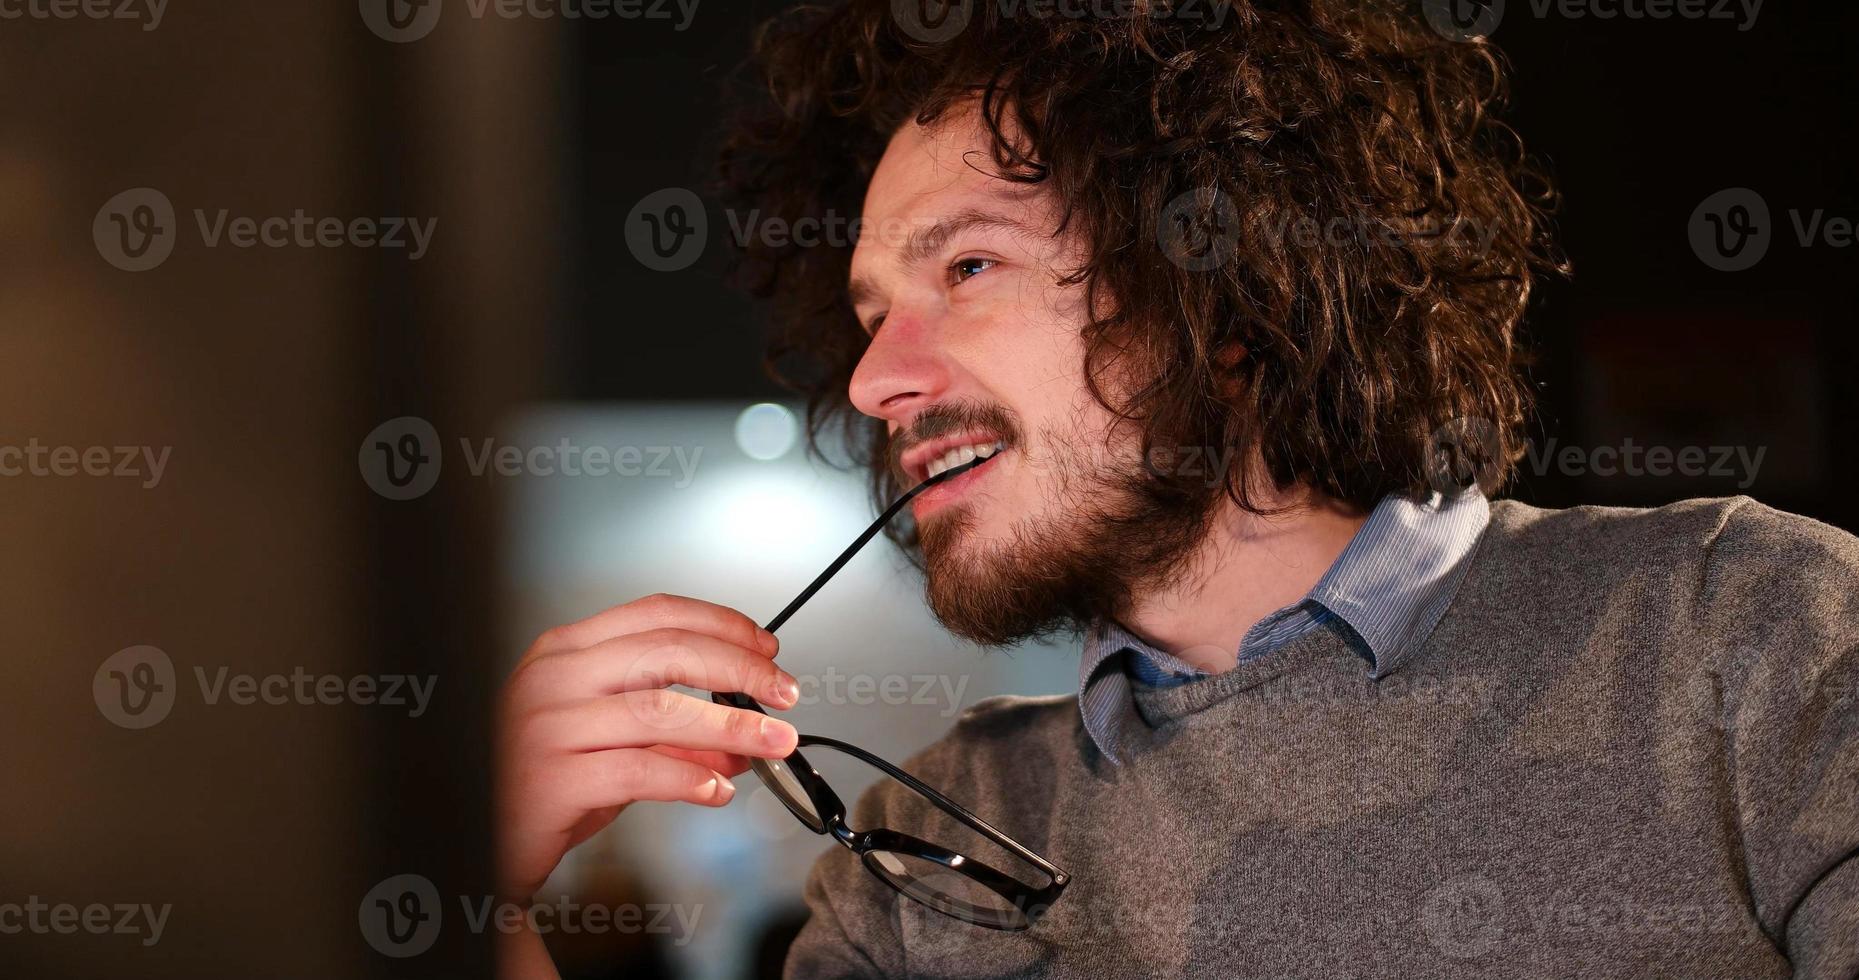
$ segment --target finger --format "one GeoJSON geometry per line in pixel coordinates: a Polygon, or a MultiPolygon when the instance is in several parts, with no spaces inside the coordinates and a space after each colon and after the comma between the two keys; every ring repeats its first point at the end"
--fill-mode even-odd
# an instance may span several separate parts
{"type": "Polygon", "coordinates": [[[535,714],[528,734],[543,746],[560,751],[584,751],[665,745],[698,750],[710,750],[762,758],[782,758],[794,751],[799,736],[791,724],[755,710],[736,708],[665,689],[628,692],[556,706],[535,714]]]}
{"type": "Polygon", "coordinates": [[[645,800],[673,802],[680,801],[712,806],[725,805],[733,796],[736,788],[729,779],[704,766],[644,749],[616,749],[572,756],[565,760],[561,771],[566,801],[576,808],[590,811],[645,800]]]}
{"type": "Polygon", "coordinates": [[[744,614],[725,606],[691,598],[660,593],[610,608],[579,621],[554,628],[543,634],[532,649],[535,654],[587,647],[618,636],[663,628],[676,628],[704,634],[772,656],[778,648],[778,640],[744,614]]]}
{"type": "Polygon", "coordinates": [[[535,696],[542,702],[597,696],[678,685],[725,693],[741,692],[780,710],[795,706],[800,695],[798,680],[759,652],[700,633],[680,629],[662,628],[613,638],[584,649],[569,650],[541,657],[525,667],[531,676],[522,682],[539,688],[535,696]]]}
{"type": "Polygon", "coordinates": [[[730,777],[738,776],[750,768],[750,760],[742,755],[711,750],[695,750],[660,744],[651,747],[652,751],[695,763],[730,777]]]}

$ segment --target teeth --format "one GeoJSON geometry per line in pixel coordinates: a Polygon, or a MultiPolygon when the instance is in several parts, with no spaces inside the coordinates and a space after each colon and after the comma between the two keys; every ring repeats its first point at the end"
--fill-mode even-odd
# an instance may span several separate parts
{"type": "Polygon", "coordinates": [[[926,468],[927,477],[933,477],[945,471],[978,458],[990,458],[1004,448],[1000,441],[953,448],[936,459],[929,462],[926,468]]]}

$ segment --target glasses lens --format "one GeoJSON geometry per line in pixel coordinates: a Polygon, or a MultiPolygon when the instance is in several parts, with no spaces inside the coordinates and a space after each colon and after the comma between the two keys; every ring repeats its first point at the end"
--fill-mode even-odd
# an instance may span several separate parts
{"type": "Polygon", "coordinates": [[[878,850],[864,854],[865,865],[904,894],[946,914],[992,928],[1024,929],[1029,923],[1023,913],[1004,896],[966,875],[933,861],[907,854],[878,850]]]}
{"type": "Polygon", "coordinates": [[[812,804],[809,796],[785,760],[751,759],[751,766],[767,787],[804,823],[816,832],[825,832],[824,822],[812,804]]]}

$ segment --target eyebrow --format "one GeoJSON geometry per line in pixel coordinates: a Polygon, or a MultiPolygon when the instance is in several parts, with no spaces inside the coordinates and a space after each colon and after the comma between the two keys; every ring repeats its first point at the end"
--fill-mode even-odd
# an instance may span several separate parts
{"type": "MultiPolygon", "coordinates": [[[[953,213],[929,225],[913,229],[901,249],[898,261],[901,272],[906,276],[942,249],[952,237],[961,232],[974,228],[996,228],[1008,231],[1020,238],[1041,239],[1045,237],[1026,224],[996,212],[976,209],[965,209],[953,213]]],[[[855,307],[876,297],[880,291],[870,279],[854,276],[848,284],[847,295],[849,303],[855,307]]]]}

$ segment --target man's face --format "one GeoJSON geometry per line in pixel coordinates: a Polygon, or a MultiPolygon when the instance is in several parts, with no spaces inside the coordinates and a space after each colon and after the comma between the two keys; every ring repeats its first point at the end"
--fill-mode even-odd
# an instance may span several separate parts
{"type": "Polygon", "coordinates": [[[1056,238],[1054,202],[1048,187],[998,178],[987,132],[972,107],[927,129],[909,122],[893,137],[869,184],[849,281],[854,308],[873,340],[851,379],[850,396],[859,411],[886,422],[901,483],[910,487],[943,468],[1000,449],[987,463],[924,492],[913,503],[927,565],[930,604],[950,630],[981,643],[1005,643],[1057,626],[1110,613],[1134,576],[1154,569],[1161,540],[1172,558],[1182,533],[1149,524],[1146,543],[1134,540],[1129,522],[1162,519],[1138,500],[1139,434],[1096,401],[1085,384],[1084,287],[1058,282],[1081,261],[1075,238],[1056,238]]]}

